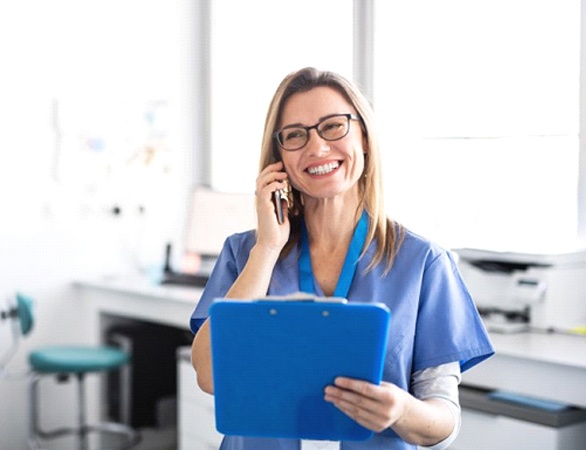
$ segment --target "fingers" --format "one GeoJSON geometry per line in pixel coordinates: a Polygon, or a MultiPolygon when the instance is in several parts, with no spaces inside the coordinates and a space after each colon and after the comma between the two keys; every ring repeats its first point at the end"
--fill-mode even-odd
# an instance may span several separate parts
{"type": "Polygon", "coordinates": [[[286,189],[288,185],[287,180],[288,176],[284,169],[282,161],[269,165],[261,171],[256,181],[256,200],[259,224],[257,229],[264,232],[269,231],[264,227],[267,226],[275,232],[275,220],[280,225],[287,222],[288,210],[287,202],[282,199],[277,202],[280,197],[274,195],[276,191],[286,189]]]}
{"type": "Polygon", "coordinates": [[[355,399],[360,402],[379,402],[382,394],[381,390],[381,386],[378,386],[372,383],[360,380],[342,377],[335,378],[334,386],[329,386],[326,389],[326,394],[329,392],[344,396],[349,399],[355,399]]]}
{"type": "Polygon", "coordinates": [[[340,377],[335,380],[335,385],[326,387],[325,392],[325,400],[332,403],[343,412],[365,427],[379,433],[393,424],[397,417],[397,411],[395,397],[392,390],[395,386],[388,383],[382,383],[380,386],[364,381],[340,377]]]}
{"type": "Polygon", "coordinates": [[[268,247],[272,249],[282,249],[289,237],[290,231],[290,225],[288,219],[288,211],[286,203],[282,202],[277,206],[280,206],[283,214],[281,215],[274,200],[274,193],[278,190],[285,188],[288,176],[284,169],[282,161],[269,165],[261,171],[256,181],[257,238],[257,245],[268,247]]]}
{"type": "Polygon", "coordinates": [[[273,192],[277,190],[286,188],[287,173],[283,170],[284,168],[282,162],[277,162],[266,167],[259,175],[256,181],[256,195],[261,199],[270,199],[273,192]]]}

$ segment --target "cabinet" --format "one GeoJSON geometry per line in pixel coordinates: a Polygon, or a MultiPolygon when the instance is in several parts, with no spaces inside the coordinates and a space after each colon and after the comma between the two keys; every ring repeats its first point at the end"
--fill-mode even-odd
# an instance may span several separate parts
{"type": "Polygon", "coordinates": [[[586,440],[586,393],[584,382],[586,375],[586,341],[585,337],[556,333],[547,333],[536,331],[508,334],[492,333],[491,338],[496,349],[495,356],[463,374],[460,401],[462,405],[462,428],[458,437],[450,448],[456,450],[480,450],[507,449],[571,450],[584,448],[586,440]],[[558,414],[528,407],[488,401],[473,393],[477,391],[513,393],[523,397],[560,403],[571,408],[558,414]]]}
{"type": "Polygon", "coordinates": [[[179,450],[218,450],[223,436],[217,432],[215,425],[214,398],[201,390],[197,384],[195,372],[191,362],[191,347],[180,347],[177,352],[178,376],[178,396],[179,450]]]}
{"type": "Polygon", "coordinates": [[[565,407],[555,408],[537,407],[529,403],[506,401],[491,397],[491,391],[472,388],[468,386],[460,386],[460,400],[462,407],[462,427],[459,435],[450,448],[452,450],[508,450],[561,450],[582,448],[586,432],[586,409],[574,407],[565,407]]]}

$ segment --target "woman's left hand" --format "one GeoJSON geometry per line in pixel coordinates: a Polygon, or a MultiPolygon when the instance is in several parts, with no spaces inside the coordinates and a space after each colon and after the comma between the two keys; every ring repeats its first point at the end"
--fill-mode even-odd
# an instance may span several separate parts
{"type": "Polygon", "coordinates": [[[326,386],[325,393],[325,400],[332,403],[343,412],[365,427],[376,432],[380,432],[394,425],[403,415],[408,404],[408,393],[391,383],[383,382],[377,385],[364,381],[342,377],[336,377],[334,385],[326,386]]]}
{"type": "Polygon", "coordinates": [[[432,397],[424,400],[419,400],[395,384],[383,382],[379,385],[360,380],[343,377],[337,377],[332,385],[325,387],[325,400],[332,403],[343,412],[363,426],[375,432],[381,432],[389,427],[405,441],[420,446],[431,446],[443,440],[450,435],[455,425],[455,418],[447,404],[447,400],[432,397]]]}

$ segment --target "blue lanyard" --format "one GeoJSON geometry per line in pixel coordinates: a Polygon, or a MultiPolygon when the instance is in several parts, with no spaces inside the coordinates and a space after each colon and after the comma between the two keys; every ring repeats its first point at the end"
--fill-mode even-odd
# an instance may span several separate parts
{"type": "MultiPolygon", "coordinates": [[[[359,257],[363,249],[368,228],[368,216],[364,210],[357,225],[347,253],[341,273],[334,292],[335,297],[347,298],[349,291],[356,269],[359,257]]],[[[301,251],[298,263],[300,291],[308,293],[315,294],[315,288],[310,256],[308,232],[304,221],[302,221],[301,228],[301,251]]]]}

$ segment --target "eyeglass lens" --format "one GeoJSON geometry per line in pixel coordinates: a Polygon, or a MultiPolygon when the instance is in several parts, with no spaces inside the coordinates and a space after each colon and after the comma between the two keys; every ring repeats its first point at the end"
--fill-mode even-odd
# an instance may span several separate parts
{"type": "Polygon", "coordinates": [[[311,127],[288,127],[280,131],[277,136],[280,144],[284,150],[296,150],[305,146],[309,138],[309,133],[310,129],[315,128],[319,136],[325,140],[330,141],[339,140],[348,134],[350,118],[348,115],[337,115],[325,119],[311,127]]]}

